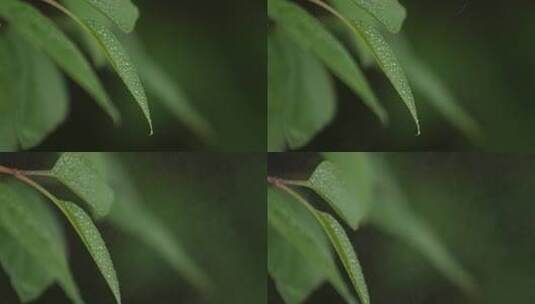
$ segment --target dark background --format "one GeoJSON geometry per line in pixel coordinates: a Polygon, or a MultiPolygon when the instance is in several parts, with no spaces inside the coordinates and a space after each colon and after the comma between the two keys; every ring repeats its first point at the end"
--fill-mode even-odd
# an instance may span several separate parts
{"type": "MultiPolygon", "coordinates": [[[[145,204],[174,234],[197,264],[205,271],[215,287],[213,294],[202,294],[168,266],[164,260],[152,250],[136,239],[105,222],[100,222],[98,226],[110,251],[120,282],[123,303],[157,303],[168,304],[181,303],[204,304],[208,303],[241,304],[260,303],[266,300],[266,225],[265,192],[266,161],[264,154],[156,153],[120,153],[119,157],[123,160],[142,194],[145,204]]],[[[92,259],[73,229],[63,221],[68,240],[71,268],[86,303],[114,304],[113,297],[92,259]]],[[[0,164],[29,169],[49,169],[57,155],[45,153],[4,154],[0,154],[0,164]]],[[[7,277],[0,267],[0,303],[11,304],[19,303],[7,277]]],[[[68,303],[60,287],[52,287],[36,303],[68,303]]]]}
{"type": "Polygon", "coordinates": [[[384,128],[362,102],[342,84],[338,82],[339,110],[334,122],[330,125],[308,146],[302,149],[308,151],[455,151],[463,150],[508,151],[534,150],[535,139],[532,135],[535,124],[535,95],[532,90],[535,79],[535,25],[534,16],[535,4],[531,1],[463,0],[442,1],[400,0],[409,13],[402,32],[407,35],[415,52],[448,86],[457,97],[458,101],[479,124],[484,134],[484,140],[480,143],[469,142],[420,96],[415,96],[421,122],[422,136],[415,136],[414,124],[401,100],[382,73],[370,68],[366,73],[378,97],[389,113],[391,120],[388,127],[384,128]]]}
{"type": "MultiPolygon", "coordinates": [[[[369,226],[364,226],[354,233],[349,234],[360,260],[370,293],[372,303],[379,304],[402,303],[418,304],[475,303],[533,303],[535,299],[533,292],[535,265],[535,246],[533,241],[535,233],[535,175],[535,155],[523,154],[437,153],[382,153],[384,159],[389,163],[413,210],[434,232],[453,256],[474,278],[479,292],[473,295],[466,294],[447,280],[417,251],[403,242],[369,226]]],[[[295,154],[271,154],[269,161],[269,174],[277,176],[290,176],[296,178],[306,178],[320,159],[317,154],[295,154]]],[[[343,302],[334,289],[325,284],[311,295],[306,304],[343,302]]],[[[270,278],[268,282],[269,304],[282,304],[270,278]]]]}
{"type": "Polygon", "coordinates": [[[153,117],[155,135],[149,138],[146,122],[138,107],[116,75],[108,70],[100,71],[99,75],[113,101],[118,107],[123,117],[123,124],[118,129],[85,92],[71,83],[71,112],[66,122],[36,150],[97,151],[210,150],[215,149],[229,151],[265,151],[266,143],[266,45],[265,23],[266,17],[265,1],[230,0],[214,1],[198,1],[140,0],[135,2],[140,9],[141,14],[136,30],[149,53],[162,68],[175,79],[197,109],[208,119],[218,134],[214,143],[204,143],[184,125],[149,95],[149,101],[153,117]]]}

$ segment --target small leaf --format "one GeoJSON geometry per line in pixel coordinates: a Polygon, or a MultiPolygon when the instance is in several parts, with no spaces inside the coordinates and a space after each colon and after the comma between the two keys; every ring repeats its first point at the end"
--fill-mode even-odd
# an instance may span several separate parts
{"type": "Polygon", "coordinates": [[[326,278],[324,272],[313,264],[295,248],[276,230],[270,225],[268,225],[268,271],[275,282],[277,289],[284,300],[288,304],[299,304],[304,302],[313,291],[319,287],[326,278]]]}
{"type": "MultiPolygon", "coordinates": [[[[80,25],[67,16],[59,16],[55,19],[56,22],[71,39],[78,45],[84,53],[86,53],[94,67],[97,69],[101,69],[107,67],[108,63],[106,56],[97,41],[89,33],[79,26],[80,25]]],[[[71,2],[63,0],[66,4],[71,2]]],[[[70,4],[68,7],[70,8],[70,4]]],[[[90,9],[92,8],[88,6],[90,9]]]]}
{"type": "Polygon", "coordinates": [[[193,131],[203,139],[209,142],[213,141],[215,136],[213,128],[210,124],[197,110],[194,105],[186,96],[176,83],[164,70],[149,54],[143,47],[140,41],[132,35],[122,35],[120,38],[131,57],[133,62],[139,67],[138,71],[141,78],[147,89],[148,93],[155,97],[155,100],[159,101],[174,115],[188,126],[193,131]]]}
{"type": "Polygon", "coordinates": [[[129,0],[83,0],[88,3],[97,9],[115,23],[116,23],[121,30],[128,33],[134,30],[136,22],[139,17],[139,11],[137,7],[129,0]]]}
{"type": "Polygon", "coordinates": [[[75,204],[70,202],[57,200],[56,203],[72,225],[83,242],[110,288],[114,296],[117,303],[121,303],[121,297],[119,287],[119,282],[108,250],[105,243],[96,227],[89,216],[85,212],[85,211],[75,204]]]}
{"type": "Polygon", "coordinates": [[[68,101],[66,84],[60,73],[52,63],[49,58],[23,41],[13,31],[9,30],[0,37],[0,59],[2,68],[0,68],[0,82],[5,83],[5,89],[0,91],[3,102],[1,107],[5,108],[1,112],[6,123],[1,128],[9,128],[1,133],[11,133],[11,136],[1,137],[2,145],[7,147],[2,151],[31,148],[42,142],[66,117],[68,101]]]}
{"type": "Polygon", "coordinates": [[[354,229],[356,230],[362,218],[367,214],[362,203],[358,201],[356,196],[351,196],[352,192],[349,189],[358,185],[349,185],[345,176],[337,166],[332,162],[328,161],[324,161],[314,171],[308,182],[311,188],[327,202],[328,202],[338,215],[354,229]]]}
{"type": "MultiPolygon", "coordinates": [[[[417,134],[420,135],[420,126],[414,98],[407,78],[398,60],[393,51],[380,32],[372,26],[358,19],[354,18],[347,19],[337,11],[323,2],[319,0],[314,2],[337,17],[343,22],[352,30],[354,34],[362,38],[375,57],[378,64],[403,100],[415,122],[417,129],[417,134]]],[[[333,2],[340,11],[346,11],[345,7],[348,5],[345,0],[332,0],[333,2]]]]}
{"type": "Polygon", "coordinates": [[[110,101],[95,73],[85,58],[73,42],[68,39],[50,20],[30,5],[19,0],[0,0],[0,15],[11,23],[10,24],[19,35],[37,48],[42,50],[78,84],[93,96],[99,105],[117,122],[119,119],[119,114],[117,110],[110,101]]]}
{"type": "Polygon", "coordinates": [[[376,61],[374,56],[369,49],[362,37],[356,35],[352,32],[347,30],[347,26],[334,16],[327,17],[322,21],[346,44],[347,44],[352,53],[355,53],[359,60],[362,67],[367,68],[372,67],[376,65],[376,61]]]}
{"type": "Polygon", "coordinates": [[[333,163],[336,168],[340,168],[339,173],[340,173],[347,190],[350,195],[352,200],[358,205],[360,211],[359,222],[366,220],[374,203],[374,189],[375,173],[372,156],[368,153],[361,153],[327,152],[329,153],[321,153],[327,160],[333,163]]]}
{"type": "Polygon", "coordinates": [[[330,70],[349,86],[380,119],[383,123],[386,122],[387,116],[386,112],[377,100],[362,72],[350,54],[342,44],[329,32],[325,28],[320,21],[296,4],[285,0],[268,0],[268,14],[276,23],[279,26],[290,35],[293,40],[304,49],[309,50],[315,54],[330,70]]]}
{"type": "Polygon", "coordinates": [[[109,187],[104,178],[98,171],[95,163],[93,163],[89,157],[83,153],[78,153],[68,152],[62,154],[52,169],[49,174],[57,179],[64,184],[88,204],[92,209],[97,217],[103,217],[109,213],[114,197],[113,190],[109,187]]]}
{"type": "Polygon", "coordinates": [[[63,237],[59,232],[57,224],[51,222],[53,218],[42,197],[34,190],[13,180],[9,180],[0,182],[0,229],[2,229],[26,251],[34,260],[38,264],[51,276],[57,280],[71,300],[75,303],[83,303],[76,285],[72,277],[68,264],[63,237]]]}
{"type": "Polygon", "coordinates": [[[329,238],[348,274],[352,283],[360,298],[363,304],[369,304],[370,300],[368,290],[360,264],[352,245],[343,228],[331,215],[320,211],[316,211],[317,217],[329,238]]]}
{"type": "Polygon", "coordinates": [[[352,7],[356,5],[369,14],[382,24],[391,32],[396,33],[400,31],[407,15],[406,10],[397,0],[338,0],[341,2],[345,2],[347,10],[343,10],[344,14],[351,16],[353,12],[352,7]]]}
{"type": "MultiPolygon", "coordinates": [[[[269,72],[270,81],[268,81],[268,118],[271,124],[282,124],[270,129],[272,133],[279,128],[291,149],[296,149],[305,145],[334,118],[336,106],[333,84],[326,70],[316,58],[310,53],[301,49],[296,45],[281,31],[273,31],[268,41],[269,53],[269,72]]],[[[276,134],[268,134],[268,138],[273,138],[276,134]]]]}
{"type": "Polygon", "coordinates": [[[356,52],[358,57],[359,57],[361,65],[367,68],[375,65],[375,58],[367,46],[364,40],[359,36],[358,36],[351,34],[349,38],[349,42],[353,48],[356,52]]]}
{"type": "Polygon", "coordinates": [[[147,98],[142,84],[135,67],[123,47],[112,32],[103,26],[92,21],[87,21],[87,25],[91,32],[98,41],[105,52],[112,66],[123,81],[142,110],[148,122],[150,129],[150,134],[154,133],[153,132],[152,122],[147,98]]]}
{"type": "Polygon", "coordinates": [[[365,40],[375,56],[379,65],[401,97],[409,110],[416,124],[418,134],[420,134],[420,126],[414,98],[409,82],[401,65],[393,51],[379,31],[371,26],[360,23],[355,23],[356,26],[360,28],[360,31],[363,35],[365,40]]]}
{"type": "Polygon", "coordinates": [[[150,135],[153,135],[153,127],[147,97],[142,84],[135,67],[130,58],[117,38],[108,28],[92,18],[86,17],[82,19],[78,17],[66,8],[54,0],[43,0],[48,4],[56,8],[71,18],[81,26],[85,30],[96,39],[111,65],[124,83],[140,107],[149,125],[150,135]]]}
{"type": "Polygon", "coordinates": [[[314,218],[315,214],[311,213],[297,201],[287,194],[275,189],[268,187],[268,220],[269,224],[308,260],[310,264],[324,272],[325,276],[337,291],[347,303],[353,304],[357,303],[354,297],[346,285],[338,269],[330,248],[326,235],[322,232],[322,228],[314,218]]]}

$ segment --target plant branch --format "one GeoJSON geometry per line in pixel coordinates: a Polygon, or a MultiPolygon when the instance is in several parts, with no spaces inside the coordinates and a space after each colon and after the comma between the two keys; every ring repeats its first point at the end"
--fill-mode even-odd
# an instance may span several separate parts
{"type": "Polygon", "coordinates": [[[284,179],[276,177],[268,177],[268,183],[270,180],[274,181],[288,185],[304,187],[310,188],[311,186],[309,182],[305,180],[292,180],[284,179]]]}
{"type": "Polygon", "coordinates": [[[316,217],[317,217],[316,209],[300,194],[295,190],[288,186],[302,186],[309,187],[309,183],[306,181],[294,181],[282,179],[281,178],[268,176],[267,181],[275,187],[285,192],[294,198],[302,204],[316,217]]]}
{"type": "Polygon", "coordinates": [[[63,207],[58,203],[59,199],[47,190],[42,186],[29,177],[29,176],[33,175],[38,176],[45,176],[46,171],[28,171],[20,170],[15,168],[11,168],[3,166],[0,166],[0,174],[4,174],[12,176],[18,180],[28,185],[36,190],[49,199],[59,208],[63,211],[63,207]]]}
{"type": "Polygon", "coordinates": [[[49,171],[45,170],[27,170],[29,171],[23,170],[21,170],[19,171],[25,175],[30,176],[52,177],[53,177],[49,171]]]}

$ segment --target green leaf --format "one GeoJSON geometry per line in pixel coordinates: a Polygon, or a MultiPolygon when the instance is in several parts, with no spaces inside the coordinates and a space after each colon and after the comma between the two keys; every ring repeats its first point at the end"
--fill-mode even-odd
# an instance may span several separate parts
{"type": "Polygon", "coordinates": [[[475,288],[472,278],[453,257],[428,226],[417,216],[411,211],[407,202],[399,187],[395,182],[388,169],[383,166],[377,166],[379,186],[378,193],[370,219],[372,224],[392,235],[406,242],[419,251],[436,268],[453,283],[466,290],[471,291],[475,288]]]}
{"type": "Polygon", "coordinates": [[[0,119],[0,150],[8,152],[15,151],[19,145],[17,135],[12,120],[12,113],[16,112],[15,104],[10,101],[15,93],[17,87],[12,74],[17,69],[16,64],[18,57],[10,58],[13,54],[14,51],[11,46],[11,42],[4,37],[0,35],[0,112],[5,119],[0,119]]]}
{"type": "Polygon", "coordinates": [[[115,23],[121,30],[128,33],[132,31],[135,27],[136,22],[139,17],[139,11],[137,7],[129,0],[84,0],[102,13],[115,23]]]}
{"type": "Polygon", "coordinates": [[[283,136],[292,149],[300,148],[305,145],[334,118],[336,106],[333,84],[326,70],[314,56],[296,45],[281,31],[275,31],[270,34],[268,42],[269,52],[269,60],[268,103],[268,117],[270,124],[282,124],[269,130],[274,133],[278,128],[284,135],[268,134],[268,138],[283,136]]]}
{"type": "Polygon", "coordinates": [[[110,222],[125,232],[138,239],[160,255],[176,272],[182,275],[201,290],[206,293],[211,287],[211,282],[207,276],[184,249],[182,245],[173,234],[157,217],[152,214],[150,208],[146,207],[141,198],[142,196],[131,181],[127,171],[121,165],[118,159],[100,155],[102,163],[105,166],[110,183],[113,187],[116,194],[116,199],[109,217],[110,222]]]}
{"type": "Polygon", "coordinates": [[[316,217],[321,224],[329,238],[348,274],[352,283],[360,298],[363,304],[370,304],[370,299],[368,290],[360,264],[352,245],[343,228],[334,217],[324,212],[316,211],[316,217]]]}
{"type": "Polygon", "coordinates": [[[327,237],[323,232],[322,228],[314,218],[314,214],[310,213],[304,206],[287,194],[275,189],[268,187],[268,223],[310,262],[309,263],[323,272],[329,281],[347,303],[357,303],[355,299],[347,287],[337,268],[336,263],[332,254],[327,237]]]}
{"type": "Polygon", "coordinates": [[[362,202],[358,201],[356,196],[351,195],[355,192],[349,190],[353,187],[356,187],[357,185],[348,184],[347,178],[333,162],[327,161],[323,161],[315,170],[309,179],[308,182],[309,187],[315,191],[319,195],[332,207],[337,214],[355,230],[358,228],[362,218],[366,216],[367,211],[366,211],[362,202]]]}
{"type": "Polygon", "coordinates": [[[42,142],[66,117],[68,101],[66,84],[60,73],[47,57],[23,41],[12,31],[8,30],[4,35],[0,36],[0,61],[2,61],[0,71],[0,81],[5,88],[0,92],[3,102],[0,106],[4,122],[0,128],[4,129],[0,133],[8,135],[0,137],[2,142],[0,146],[4,146],[3,151],[32,148],[42,142]]]}
{"type": "Polygon", "coordinates": [[[289,34],[291,38],[303,48],[312,52],[336,75],[352,89],[355,93],[361,97],[366,105],[380,118],[383,123],[386,122],[387,116],[386,112],[377,100],[362,72],[350,54],[342,44],[329,32],[324,27],[321,22],[307,12],[298,5],[284,0],[268,0],[268,14],[276,23],[276,25],[280,27],[289,34]]]}
{"type": "Polygon", "coordinates": [[[114,194],[112,190],[106,182],[104,177],[99,173],[95,163],[89,157],[83,153],[68,152],[62,154],[52,169],[48,174],[56,178],[65,185],[88,204],[92,209],[94,213],[97,217],[103,217],[109,213],[114,198],[114,194]]]}
{"type": "MultiPolygon", "coordinates": [[[[54,0],[46,0],[45,2],[56,8],[71,18],[77,23],[89,34],[95,39],[107,58],[113,69],[119,76],[130,92],[141,109],[149,125],[149,132],[151,136],[153,133],[152,123],[147,96],[135,67],[126,51],[113,32],[103,25],[98,16],[94,18],[94,11],[86,11],[80,12],[81,18],[74,14],[69,10],[54,0]]],[[[76,5],[72,0],[66,2],[77,9],[84,6],[83,2],[76,5]]]]}
{"type": "MultiPolygon", "coordinates": [[[[390,46],[380,32],[371,25],[356,18],[347,18],[331,7],[320,1],[314,2],[338,18],[343,22],[352,30],[354,34],[362,38],[374,56],[378,64],[399,94],[414,120],[417,128],[417,134],[420,134],[420,126],[414,98],[409,82],[402,67],[390,46]]],[[[348,5],[345,0],[331,0],[340,11],[348,11],[345,9],[348,5]]]]}
{"type": "Polygon", "coordinates": [[[66,8],[53,0],[47,0],[46,2],[64,13],[78,23],[85,30],[95,38],[104,52],[109,62],[126,86],[140,107],[149,125],[151,136],[153,133],[153,127],[147,97],[141,81],[137,73],[136,69],[129,56],[115,35],[105,26],[91,18],[80,19],[66,8]]]}
{"type": "Polygon", "coordinates": [[[338,0],[346,4],[344,7],[348,10],[343,10],[344,14],[351,16],[355,13],[354,6],[357,6],[372,16],[383,25],[391,32],[396,33],[400,31],[407,15],[406,10],[397,0],[338,0]]]}
{"type": "Polygon", "coordinates": [[[44,202],[42,197],[34,190],[13,180],[0,181],[0,227],[27,252],[42,269],[57,280],[71,300],[75,303],[83,303],[76,285],[73,279],[68,265],[63,237],[60,233],[56,223],[53,222],[53,217],[44,202]]]}
{"type": "Polygon", "coordinates": [[[19,35],[37,48],[43,51],[76,82],[90,94],[92,95],[100,106],[117,122],[119,119],[119,114],[117,110],[110,101],[95,73],[85,58],[73,42],[68,39],[50,20],[30,5],[24,2],[17,0],[0,0],[0,16],[8,20],[10,24],[19,35]]]}
{"type": "Polygon", "coordinates": [[[172,78],[160,66],[147,52],[139,40],[134,35],[122,35],[120,38],[129,54],[131,55],[132,61],[136,63],[139,68],[138,71],[141,78],[147,89],[148,93],[155,97],[155,100],[160,102],[174,115],[188,126],[193,131],[203,139],[209,142],[213,141],[215,136],[213,128],[207,120],[201,115],[172,78]]]}
{"type": "MultiPolygon", "coordinates": [[[[94,67],[97,69],[101,69],[107,67],[108,63],[106,56],[97,41],[89,33],[79,26],[79,24],[67,16],[59,16],[55,18],[55,21],[58,25],[73,41],[79,45],[82,51],[86,53],[94,67]]],[[[70,4],[71,2],[66,0],[62,1],[65,2],[70,4]]],[[[91,10],[91,6],[87,5],[91,10]]],[[[68,6],[70,9],[70,5],[68,6]]]]}
{"type": "Polygon", "coordinates": [[[54,283],[54,276],[50,273],[35,259],[15,240],[0,226],[0,264],[10,278],[11,283],[22,303],[27,303],[33,301],[40,297],[46,289],[54,283]]]}
{"type": "Polygon", "coordinates": [[[268,271],[274,281],[278,291],[287,304],[298,304],[303,303],[310,294],[321,285],[326,278],[324,272],[313,264],[295,248],[276,230],[270,225],[268,225],[268,271]]]}
{"type": "Polygon", "coordinates": [[[323,21],[344,43],[348,45],[349,49],[358,57],[360,64],[363,68],[367,68],[371,67],[376,66],[376,61],[374,56],[369,49],[362,37],[356,35],[352,32],[348,30],[347,25],[341,22],[337,17],[334,16],[324,17],[323,21]]]}
{"type": "Polygon", "coordinates": [[[404,66],[408,77],[415,91],[425,97],[422,101],[426,101],[434,107],[455,127],[466,135],[470,139],[475,142],[479,142],[482,137],[481,131],[478,124],[459,104],[454,95],[437,75],[414,53],[405,37],[397,37],[389,40],[395,50],[404,66]]]}
{"type": "Polygon", "coordinates": [[[366,67],[370,67],[375,65],[375,58],[371,52],[363,39],[359,36],[354,35],[350,32],[349,42],[350,44],[356,52],[362,66],[366,67]]]}
{"type": "Polygon", "coordinates": [[[104,50],[112,66],[123,81],[133,96],[142,110],[148,122],[150,129],[150,134],[153,134],[152,120],[150,114],[147,97],[140,79],[137,73],[134,65],[123,47],[111,31],[97,23],[88,20],[87,25],[104,50]]]}
{"type": "Polygon", "coordinates": [[[289,94],[290,86],[286,80],[292,71],[292,67],[289,62],[285,61],[287,56],[285,56],[283,47],[274,33],[268,33],[268,67],[267,83],[268,87],[267,96],[267,113],[268,117],[267,130],[267,144],[268,152],[281,152],[285,150],[286,146],[285,130],[286,116],[284,102],[288,102],[287,98],[289,94]]]}
{"type": "Polygon", "coordinates": [[[327,152],[329,153],[321,153],[327,160],[333,163],[336,168],[340,168],[339,172],[347,191],[350,195],[352,200],[358,205],[359,214],[357,223],[366,220],[373,205],[374,195],[374,176],[375,172],[373,164],[373,159],[369,153],[361,153],[327,152]]]}
{"type": "Polygon", "coordinates": [[[110,254],[103,239],[98,230],[87,213],[76,204],[66,201],[57,200],[55,201],[74,228],[86,247],[111,290],[117,303],[121,303],[121,297],[119,287],[119,283],[116,272],[113,265],[110,254]]]}

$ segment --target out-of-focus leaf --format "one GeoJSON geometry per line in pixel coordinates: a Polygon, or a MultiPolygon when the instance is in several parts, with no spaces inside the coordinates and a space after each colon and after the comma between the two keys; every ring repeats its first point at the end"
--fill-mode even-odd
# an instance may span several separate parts
{"type": "Polygon", "coordinates": [[[55,7],[70,17],[95,38],[106,55],[111,65],[124,83],[141,109],[149,125],[151,135],[153,132],[152,122],[146,94],[141,81],[137,73],[136,69],[129,56],[115,35],[107,27],[92,19],[88,18],[80,18],[58,3],[53,0],[47,0],[46,2],[55,7]]]}
{"type": "Polygon", "coordinates": [[[310,264],[323,271],[328,280],[343,298],[349,303],[357,303],[355,299],[345,284],[337,268],[334,258],[330,249],[328,240],[321,227],[309,211],[297,201],[288,195],[278,190],[272,188],[268,188],[268,223],[277,231],[308,260],[310,264]]]}
{"type": "Polygon", "coordinates": [[[141,194],[137,191],[125,169],[120,164],[118,159],[109,157],[105,155],[101,155],[101,160],[105,165],[110,184],[112,185],[116,194],[116,198],[109,218],[110,222],[132,236],[140,240],[153,250],[159,253],[172,268],[186,278],[201,290],[207,292],[211,288],[209,279],[199,266],[195,262],[185,251],[181,244],[167,227],[156,218],[144,204],[141,198],[141,194]]]}
{"type": "Polygon", "coordinates": [[[473,279],[451,255],[445,247],[427,225],[411,211],[405,198],[398,186],[393,179],[388,169],[377,163],[377,172],[379,187],[377,191],[376,201],[372,210],[370,220],[372,224],[388,233],[401,239],[419,251],[429,260],[431,264],[435,267],[446,277],[455,284],[466,290],[474,290],[474,286],[473,279]]]}
{"type": "Polygon", "coordinates": [[[116,24],[122,31],[127,32],[132,32],[139,17],[139,11],[137,7],[129,0],[83,0],[88,3],[97,9],[101,12],[116,24]]]}
{"type": "Polygon", "coordinates": [[[339,0],[339,2],[343,2],[347,10],[343,10],[344,14],[351,16],[356,13],[357,6],[372,16],[383,25],[391,32],[396,33],[400,31],[407,15],[406,10],[397,0],[339,0]]]}
{"type": "Polygon", "coordinates": [[[121,303],[121,298],[119,284],[110,254],[103,239],[98,230],[87,213],[77,205],[72,202],[57,200],[55,202],[72,225],[86,247],[111,290],[117,303],[121,303]]]}
{"type": "Polygon", "coordinates": [[[45,290],[54,283],[54,276],[50,273],[40,264],[38,260],[33,258],[24,248],[0,227],[0,264],[10,278],[11,283],[22,303],[27,303],[33,301],[40,297],[45,290]]]}
{"type": "Polygon", "coordinates": [[[24,42],[13,31],[9,31],[0,38],[1,56],[0,81],[4,89],[0,91],[2,101],[0,106],[3,119],[1,134],[7,135],[0,137],[2,151],[32,148],[37,145],[66,118],[68,99],[66,86],[61,74],[47,57],[24,42]]]}
{"type": "Polygon", "coordinates": [[[48,174],[56,178],[65,185],[87,203],[92,209],[97,217],[103,217],[109,213],[114,197],[114,193],[98,170],[97,165],[91,160],[89,156],[82,153],[68,152],[62,154],[52,169],[48,174]]]}
{"type": "Polygon", "coordinates": [[[12,43],[5,37],[0,37],[0,113],[4,113],[8,114],[2,119],[0,119],[0,149],[7,152],[16,150],[19,144],[10,114],[15,112],[14,104],[11,100],[17,86],[12,75],[13,71],[16,71],[16,67],[17,57],[11,58],[13,55],[12,43]]]}
{"type": "MultiPolygon", "coordinates": [[[[81,50],[85,52],[88,56],[93,65],[98,69],[106,67],[108,62],[106,56],[102,50],[98,43],[89,33],[79,26],[79,24],[67,16],[59,16],[54,19],[57,25],[76,43],[80,46],[81,50]]],[[[66,5],[70,3],[70,1],[64,1],[66,5]]],[[[87,5],[88,9],[92,9],[92,6],[87,5]]],[[[70,8],[70,5],[66,6],[70,8]]],[[[74,2],[78,3],[77,1],[74,2]]]]}
{"type": "Polygon", "coordinates": [[[67,38],[49,19],[27,3],[17,0],[0,0],[0,15],[7,20],[17,33],[33,45],[42,50],[75,81],[89,93],[93,96],[99,105],[117,122],[119,118],[119,114],[117,110],[110,101],[95,73],[87,61],[74,43],[67,38]]]}
{"type": "Polygon", "coordinates": [[[366,216],[366,212],[361,204],[349,189],[357,185],[348,185],[346,177],[338,167],[333,163],[329,161],[324,161],[317,167],[308,181],[308,185],[329,204],[342,219],[349,224],[352,228],[356,230],[362,218],[366,216]]]}
{"type": "MultiPolygon", "coordinates": [[[[402,67],[390,46],[380,32],[371,25],[357,18],[344,16],[334,9],[323,2],[318,1],[317,4],[336,16],[350,28],[356,36],[360,36],[374,55],[378,64],[392,84],[404,102],[413,118],[416,124],[418,134],[420,134],[420,126],[414,98],[409,82],[402,67]]],[[[332,0],[339,11],[346,12],[348,11],[347,7],[352,5],[345,0],[332,0]]]]}
{"type": "Polygon", "coordinates": [[[267,100],[267,113],[268,117],[267,128],[267,146],[268,152],[281,152],[285,150],[286,146],[285,131],[285,107],[284,102],[286,102],[287,93],[289,86],[285,80],[288,74],[292,73],[290,64],[285,61],[286,57],[281,46],[272,32],[268,36],[268,72],[267,79],[268,83],[267,100]]]}
{"type": "Polygon", "coordinates": [[[391,43],[404,67],[408,77],[415,91],[425,97],[423,100],[429,103],[434,107],[454,126],[475,142],[481,141],[481,131],[477,123],[458,103],[454,95],[436,74],[421,60],[414,53],[405,37],[398,35],[390,40],[391,43]]]}
{"type": "Polygon", "coordinates": [[[83,303],[77,287],[72,277],[68,264],[63,237],[59,232],[56,223],[52,222],[53,218],[43,200],[36,191],[14,181],[0,181],[0,225],[4,231],[26,251],[43,270],[47,272],[47,276],[51,276],[57,280],[71,300],[75,303],[83,303]]]}
{"type": "MultiPolygon", "coordinates": [[[[292,150],[304,146],[322,129],[334,118],[336,104],[333,85],[326,70],[317,59],[308,52],[299,48],[281,31],[275,31],[270,34],[269,43],[269,63],[268,102],[273,104],[268,106],[269,123],[282,125],[268,129],[272,132],[278,131],[284,134],[268,134],[268,138],[275,138],[284,137],[292,150]]],[[[283,147],[274,147],[278,150],[283,147]]]]}
{"type": "Polygon", "coordinates": [[[299,304],[304,302],[309,295],[324,282],[326,278],[324,272],[313,264],[307,259],[270,225],[268,225],[268,271],[275,282],[278,291],[287,304],[299,304]]]}
{"type": "Polygon", "coordinates": [[[292,39],[296,42],[303,48],[312,52],[336,75],[352,89],[355,93],[361,97],[366,105],[380,118],[382,122],[386,122],[387,114],[376,98],[362,72],[350,54],[342,44],[329,32],[324,28],[323,24],[298,5],[284,0],[268,0],[268,15],[275,21],[277,26],[279,26],[290,35],[292,39]]]}
{"type": "Polygon", "coordinates": [[[375,63],[375,59],[373,55],[368,48],[366,44],[362,38],[358,36],[351,34],[349,38],[350,39],[349,41],[355,50],[360,60],[362,65],[365,67],[370,67],[374,65],[375,63]]]}
{"type": "Polygon", "coordinates": [[[140,41],[134,35],[121,35],[120,38],[129,54],[138,67],[139,74],[149,94],[151,94],[177,117],[181,121],[185,123],[191,130],[208,142],[213,141],[215,136],[213,128],[210,124],[195,108],[192,103],[185,95],[173,79],[150,56],[146,51],[140,41]]]}
{"type": "Polygon", "coordinates": [[[339,19],[334,16],[328,16],[322,19],[322,21],[343,43],[347,45],[349,50],[357,56],[359,60],[362,67],[366,68],[374,66],[376,61],[373,55],[369,50],[367,46],[361,37],[354,35],[350,30],[349,32],[345,24],[341,23],[339,19]]]}
{"type": "Polygon", "coordinates": [[[359,296],[359,297],[363,304],[370,304],[370,299],[366,282],[363,275],[361,266],[353,247],[343,228],[334,217],[327,213],[319,211],[316,211],[317,217],[329,238],[350,278],[353,285],[359,296]]]}
{"type": "MultiPolygon", "coordinates": [[[[103,68],[108,66],[108,59],[105,52],[102,48],[99,43],[87,29],[80,25],[79,22],[67,15],[56,17],[56,23],[60,22],[63,29],[71,34],[71,36],[89,56],[93,63],[98,68],[103,68]]],[[[108,27],[114,26],[113,22],[94,7],[86,1],[74,0],[61,0],[61,3],[71,12],[76,16],[82,19],[87,19],[92,20],[108,27]]]]}

